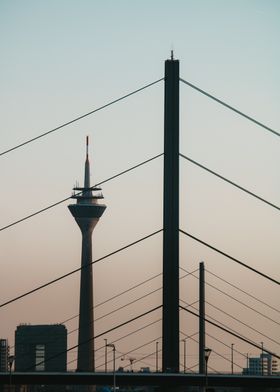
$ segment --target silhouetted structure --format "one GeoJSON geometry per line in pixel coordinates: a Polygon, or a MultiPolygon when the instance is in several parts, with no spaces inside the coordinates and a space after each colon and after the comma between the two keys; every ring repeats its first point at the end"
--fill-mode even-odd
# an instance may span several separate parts
{"type": "Polygon", "coordinates": [[[7,339],[0,339],[0,372],[7,372],[8,370],[8,352],[9,348],[8,347],[8,343],[7,339]]]}
{"type": "Polygon", "coordinates": [[[162,369],[165,372],[179,372],[179,61],[173,59],[173,52],[170,60],[165,61],[165,97],[164,120],[164,190],[163,223],[164,227],[163,236],[163,314],[162,369]]]}
{"type": "Polygon", "coordinates": [[[205,272],[204,263],[200,261],[199,268],[199,373],[201,374],[205,374],[206,369],[205,350],[205,272]]]}
{"type": "Polygon", "coordinates": [[[57,324],[58,325],[19,325],[15,332],[15,371],[20,372],[30,372],[34,371],[41,372],[65,372],[67,365],[67,330],[65,326],[57,324]]]}
{"type": "Polygon", "coordinates": [[[77,204],[73,204],[68,206],[71,213],[74,217],[81,230],[82,236],[81,276],[80,285],[79,331],[78,345],[78,360],[77,371],[94,371],[95,367],[94,354],[94,327],[93,304],[93,288],[92,265],[92,232],[107,206],[103,204],[98,204],[98,200],[104,198],[100,192],[101,188],[90,186],[90,167],[88,155],[88,138],[87,136],[86,151],[86,155],[84,181],[84,187],[75,187],[73,191],[79,191],[71,197],[77,199],[77,204]]]}

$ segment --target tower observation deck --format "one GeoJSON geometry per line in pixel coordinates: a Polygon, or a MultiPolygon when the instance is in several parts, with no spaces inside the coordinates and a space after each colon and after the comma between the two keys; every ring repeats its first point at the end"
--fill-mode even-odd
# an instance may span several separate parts
{"type": "Polygon", "coordinates": [[[94,350],[94,327],[93,294],[92,248],[92,232],[106,208],[106,205],[98,203],[103,197],[100,187],[90,187],[90,166],[88,154],[88,136],[86,142],[86,156],[84,178],[84,187],[77,187],[73,188],[74,192],[72,198],[76,199],[76,204],[72,204],[68,206],[71,213],[75,219],[82,233],[82,246],[81,265],[80,288],[79,323],[78,348],[78,356],[77,371],[95,371],[94,350]]]}

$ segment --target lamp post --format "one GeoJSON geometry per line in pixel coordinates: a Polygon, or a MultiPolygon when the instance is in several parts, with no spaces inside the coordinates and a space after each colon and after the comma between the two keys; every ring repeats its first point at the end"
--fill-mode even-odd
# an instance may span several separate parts
{"type": "Polygon", "coordinates": [[[262,347],[261,354],[261,373],[262,377],[264,373],[263,358],[264,350],[263,351],[264,346],[263,348],[263,342],[261,342],[261,349],[262,347]]]}
{"type": "Polygon", "coordinates": [[[11,388],[12,374],[12,368],[15,357],[14,355],[10,355],[8,358],[9,374],[9,391],[11,392],[11,388]]]}
{"type": "Polygon", "coordinates": [[[157,340],[156,345],[156,372],[158,372],[158,347],[159,343],[157,340]]]}
{"type": "Polygon", "coordinates": [[[107,339],[104,339],[105,343],[105,371],[107,374],[107,339]]]}
{"type": "Polygon", "coordinates": [[[108,347],[111,347],[113,350],[113,391],[116,392],[116,376],[115,359],[116,359],[115,356],[116,349],[114,344],[113,343],[109,343],[105,345],[108,347]]]}
{"type": "Polygon", "coordinates": [[[231,347],[231,374],[233,374],[233,369],[234,371],[233,366],[234,366],[233,359],[233,348],[234,344],[232,342],[231,347]]]}
{"type": "Polygon", "coordinates": [[[184,349],[183,353],[184,357],[184,373],[186,373],[186,339],[183,339],[184,349]]]}
{"type": "Polygon", "coordinates": [[[206,386],[206,390],[207,390],[208,384],[208,361],[212,350],[208,348],[205,348],[204,350],[205,366],[205,374],[206,378],[205,382],[206,386]]]}

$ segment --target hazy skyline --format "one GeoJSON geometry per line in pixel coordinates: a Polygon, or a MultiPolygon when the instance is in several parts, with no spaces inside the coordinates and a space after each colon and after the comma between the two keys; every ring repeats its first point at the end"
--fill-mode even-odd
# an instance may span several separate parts
{"type": "MultiPolygon", "coordinates": [[[[164,60],[169,57],[171,48],[180,60],[180,76],[279,131],[279,24],[280,6],[278,1],[172,1],[102,1],[14,1],[1,0],[0,4],[1,60],[1,151],[5,150],[158,79],[164,76],[164,60]]],[[[156,85],[68,127],[2,157],[1,227],[70,195],[75,181],[82,183],[85,154],[85,135],[91,136],[90,159],[92,167],[92,185],[142,161],[163,152],[163,81],[156,85]]],[[[198,168],[181,158],[180,227],[216,247],[279,280],[279,244],[280,220],[278,211],[256,200],[198,168]]],[[[279,138],[213,102],[181,83],[180,132],[182,153],[277,205],[280,199],[279,170],[279,138]]],[[[81,237],[65,203],[29,220],[1,232],[1,303],[30,289],[80,266],[81,237]]],[[[93,257],[98,258],[142,237],[162,228],[162,157],[102,186],[107,208],[93,236],[93,257]]],[[[99,303],[116,294],[161,272],[162,241],[159,235],[94,266],[95,302],[99,303]]],[[[1,337],[7,337],[13,346],[15,327],[21,322],[40,323],[60,322],[78,313],[79,274],[1,309],[1,337]]],[[[190,272],[196,269],[202,259],[208,269],[279,308],[279,288],[181,235],[181,266],[190,272]]],[[[277,340],[279,336],[279,326],[253,314],[221,296],[209,287],[206,293],[208,300],[277,340]]],[[[151,299],[129,309],[97,322],[96,334],[161,302],[160,291],[151,299]]],[[[279,345],[242,327],[209,306],[207,312],[254,340],[264,341],[267,348],[279,353],[279,345]]],[[[188,276],[181,282],[181,298],[190,303],[198,299],[197,280],[188,276]]],[[[197,320],[181,312],[181,330],[189,335],[198,330],[197,320]]],[[[259,352],[218,332],[219,336],[242,352],[259,352]]],[[[143,342],[161,336],[161,327],[159,322],[149,331],[143,332],[143,342]]],[[[199,346],[188,342],[188,362],[195,365],[199,346]]],[[[235,296],[235,291],[208,274],[207,281],[235,296]]],[[[116,344],[117,351],[126,352],[135,345],[133,339],[116,344]]],[[[206,343],[229,357],[230,352],[208,337],[206,343]]],[[[214,355],[211,359],[214,368],[224,368],[223,361],[214,355]]],[[[150,290],[160,287],[162,281],[158,278],[149,284],[150,290]]],[[[98,318],[110,310],[107,306],[95,312],[98,318]]],[[[69,335],[70,345],[76,344],[76,334],[69,335]]],[[[268,316],[280,322],[275,312],[267,311],[268,316]]],[[[123,330],[107,337],[112,340],[123,334],[123,330]]],[[[66,327],[70,330],[76,326],[75,320],[66,327]]],[[[104,343],[101,338],[96,344],[96,349],[104,343]]],[[[120,298],[110,309],[122,304],[120,298]]],[[[135,294],[135,298],[145,293],[145,289],[135,294]]],[[[216,330],[208,327],[208,332],[217,334],[216,330]]],[[[153,345],[145,349],[148,353],[153,351],[153,345]]],[[[159,311],[150,320],[161,316],[159,311]]],[[[265,308],[255,305],[262,312],[265,308]]]]}

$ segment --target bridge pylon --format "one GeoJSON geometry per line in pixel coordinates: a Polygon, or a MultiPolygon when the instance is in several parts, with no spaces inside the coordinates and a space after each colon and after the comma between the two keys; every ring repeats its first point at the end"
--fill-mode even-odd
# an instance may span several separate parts
{"type": "Polygon", "coordinates": [[[163,218],[163,316],[162,365],[162,372],[179,372],[179,269],[179,60],[174,60],[172,52],[171,59],[165,61],[165,87],[164,110],[164,183],[163,218]]]}

